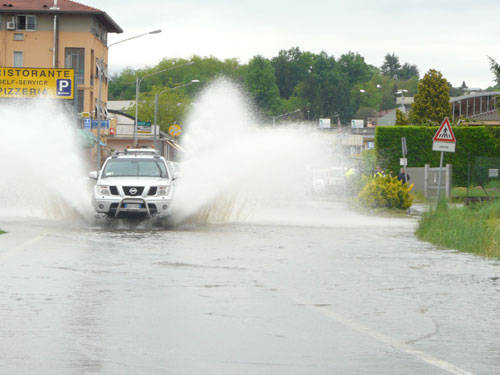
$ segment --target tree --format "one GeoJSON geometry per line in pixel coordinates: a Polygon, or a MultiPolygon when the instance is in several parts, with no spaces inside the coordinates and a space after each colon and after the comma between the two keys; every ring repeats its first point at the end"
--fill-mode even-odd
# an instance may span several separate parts
{"type": "Polygon", "coordinates": [[[418,86],[419,80],[417,76],[412,76],[409,80],[403,81],[398,81],[396,85],[397,88],[396,91],[401,90],[407,90],[407,92],[405,92],[405,96],[409,96],[412,97],[416,95],[418,90],[418,86]]]}
{"type": "MultiPolygon", "coordinates": [[[[222,61],[214,57],[200,57],[195,55],[191,57],[189,61],[193,61],[195,63],[178,69],[170,69],[170,68],[187,63],[188,60],[173,58],[164,58],[154,67],[136,70],[129,68],[125,69],[118,75],[114,75],[110,81],[109,88],[109,96],[110,100],[126,99],[135,99],[135,75],[137,71],[138,77],[143,77],[148,74],[165,69],[165,72],[147,77],[141,84],[141,93],[149,92],[155,87],[171,87],[180,84],[186,83],[193,79],[197,79],[204,83],[206,83],[220,76],[224,76],[237,80],[241,80],[242,67],[236,59],[227,59],[222,61]]],[[[191,97],[195,95],[202,85],[193,85],[188,87],[183,91],[191,97]]]]}
{"type": "Polygon", "coordinates": [[[278,56],[272,59],[272,64],[275,70],[276,80],[280,92],[280,96],[285,99],[289,99],[293,94],[298,84],[307,78],[311,67],[313,63],[314,55],[309,52],[302,52],[297,46],[288,50],[281,50],[278,56]]]}
{"type": "Polygon", "coordinates": [[[450,116],[451,113],[449,99],[450,101],[449,89],[448,82],[438,70],[430,69],[425,75],[418,85],[418,93],[415,95],[414,100],[409,116],[409,120],[411,124],[420,125],[435,125],[440,123],[444,117],[450,116]]]}
{"type": "Polygon", "coordinates": [[[362,119],[364,120],[370,117],[375,117],[376,113],[376,112],[373,108],[367,107],[360,107],[356,113],[355,116],[356,119],[362,119]]]}
{"type": "Polygon", "coordinates": [[[279,109],[280,99],[279,90],[277,85],[273,67],[270,61],[259,55],[252,58],[248,64],[244,77],[245,87],[253,98],[257,106],[268,114],[272,114],[279,109]]]}
{"type": "Polygon", "coordinates": [[[135,71],[131,68],[125,68],[119,75],[115,74],[110,79],[108,92],[109,100],[118,100],[131,99],[135,98],[135,71]]]}
{"type": "Polygon", "coordinates": [[[397,75],[399,80],[408,80],[412,78],[413,77],[419,77],[419,73],[418,69],[416,65],[412,65],[408,63],[404,63],[402,67],[397,71],[397,75]]]}
{"type": "MultiPolygon", "coordinates": [[[[187,97],[183,88],[174,90],[164,87],[158,87],[154,86],[151,92],[141,94],[139,102],[139,120],[154,122],[154,103],[155,93],[165,92],[159,96],[158,107],[158,123],[162,131],[167,131],[170,125],[176,122],[182,121],[186,110],[189,106],[190,100],[188,96],[187,97]]],[[[135,105],[128,110],[130,115],[135,115],[135,105]]]]}
{"type": "Polygon", "coordinates": [[[381,67],[381,70],[382,74],[395,79],[399,78],[398,76],[399,70],[400,72],[401,65],[399,61],[399,57],[394,54],[395,53],[389,54],[389,53],[385,56],[385,60],[384,63],[381,67]]]}
{"type": "Polygon", "coordinates": [[[489,57],[488,58],[490,62],[490,69],[495,76],[495,80],[498,86],[499,84],[500,86],[500,64],[497,63],[493,58],[489,57]]]}
{"type": "Polygon", "coordinates": [[[396,109],[396,125],[399,126],[404,125],[408,125],[408,118],[405,113],[398,109],[396,109]]]}
{"type": "Polygon", "coordinates": [[[363,83],[369,81],[372,75],[372,72],[369,65],[365,61],[363,57],[357,53],[352,52],[348,52],[347,54],[342,55],[338,61],[341,71],[346,75],[349,82],[352,85],[359,83],[363,83]]]}
{"type": "Polygon", "coordinates": [[[353,104],[350,93],[351,87],[345,73],[341,70],[340,66],[333,57],[322,51],[319,55],[314,55],[314,60],[307,77],[298,88],[297,93],[303,99],[311,113],[311,118],[327,117],[333,118],[339,115],[341,120],[345,121],[352,118],[358,107],[353,104]]]}

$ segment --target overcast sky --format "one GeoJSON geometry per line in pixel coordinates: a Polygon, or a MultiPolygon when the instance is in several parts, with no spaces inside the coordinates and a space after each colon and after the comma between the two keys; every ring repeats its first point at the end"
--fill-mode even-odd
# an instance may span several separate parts
{"type": "Polygon", "coordinates": [[[315,52],[325,51],[336,58],[349,51],[359,52],[369,64],[380,66],[388,52],[398,55],[401,63],[407,62],[417,65],[422,75],[431,68],[438,69],[455,87],[465,81],[469,87],[485,88],[494,84],[487,57],[491,56],[500,62],[500,0],[301,0],[146,0],[79,0],[84,4],[96,7],[108,13],[125,31],[121,34],[109,34],[109,44],[140,33],[160,28],[163,32],[113,46],[109,50],[110,68],[115,72],[127,67],[153,66],[164,57],[214,56],[218,58],[238,58],[243,64],[258,53],[269,58],[277,55],[280,50],[298,46],[301,50],[315,52]]]}

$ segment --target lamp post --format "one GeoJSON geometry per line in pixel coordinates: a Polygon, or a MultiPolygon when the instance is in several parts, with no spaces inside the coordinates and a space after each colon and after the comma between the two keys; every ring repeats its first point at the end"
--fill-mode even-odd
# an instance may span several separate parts
{"type": "Polygon", "coordinates": [[[273,126],[275,125],[276,121],[276,119],[280,119],[279,118],[287,116],[291,114],[296,113],[300,111],[300,109],[296,109],[296,110],[282,114],[277,116],[273,116],[272,118],[273,122],[273,126]]]}
{"type": "Polygon", "coordinates": [[[154,125],[156,126],[154,134],[154,145],[155,149],[158,149],[157,140],[157,135],[159,132],[159,128],[157,119],[158,115],[158,108],[159,96],[163,93],[167,92],[168,91],[174,90],[191,85],[195,83],[199,83],[200,81],[196,79],[195,80],[191,80],[190,82],[173,87],[169,87],[155,94],[154,109],[154,125]]]}
{"type": "MultiPolygon", "coordinates": [[[[96,162],[97,170],[100,170],[101,165],[101,140],[100,138],[101,134],[100,129],[101,131],[102,99],[102,79],[104,72],[105,68],[104,59],[100,58],[96,60],[96,65],[98,72],[98,98],[96,119],[97,121],[97,141],[96,158],[96,162]]],[[[151,34],[156,34],[161,32],[161,29],[157,29],[146,33],[141,34],[109,44],[108,48],[114,45],[127,41],[151,34]]]]}
{"type": "Polygon", "coordinates": [[[138,121],[138,112],[139,98],[140,86],[143,80],[148,77],[168,71],[186,66],[194,64],[194,61],[190,61],[186,63],[158,71],[147,74],[139,78],[138,74],[136,72],[136,106],[135,110],[134,133],[134,147],[137,147],[138,143],[137,131],[138,121]]]}
{"type": "Polygon", "coordinates": [[[160,33],[163,31],[160,29],[156,29],[158,30],[155,30],[145,33],[130,37],[116,42],[112,43],[108,45],[108,48],[114,45],[127,41],[134,39],[151,34],[155,34],[160,33]]]}

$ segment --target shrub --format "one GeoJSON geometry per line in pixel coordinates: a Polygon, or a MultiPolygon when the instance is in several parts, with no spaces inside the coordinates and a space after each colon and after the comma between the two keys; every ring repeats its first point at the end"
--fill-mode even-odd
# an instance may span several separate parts
{"type": "Polygon", "coordinates": [[[371,208],[389,208],[406,209],[410,207],[413,201],[413,197],[410,193],[411,189],[407,183],[403,184],[396,177],[386,176],[381,176],[379,177],[374,177],[369,180],[360,192],[358,196],[359,202],[364,205],[371,208]]]}

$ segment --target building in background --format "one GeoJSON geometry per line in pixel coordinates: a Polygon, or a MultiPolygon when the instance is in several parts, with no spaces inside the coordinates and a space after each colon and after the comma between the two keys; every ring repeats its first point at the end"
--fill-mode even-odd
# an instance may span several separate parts
{"type": "Polygon", "coordinates": [[[101,118],[107,118],[106,111],[108,84],[107,64],[108,58],[107,37],[108,33],[121,33],[122,29],[110,16],[103,11],[69,0],[6,0],[0,4],[0,67],[74,68],[76,82],[75,109],[80,113],[87,113],[96,118],[98,94],[98,84],[96,63],[98,59],[103,59],[106,68],[104,76],[101,95],[103,112],[101,118]]]}
{"type": "MultiPolygon", "coordinates": [[[[135,101],[127,100],[120,100],[118,101],[108,101],[108,110],[110,121],[110,126],[107,138],[107,151],[110,153],[114,151],[122,151],[127,148],[133,147],[135,117],[126,112],[135,105],[135,101]]],[[[147,147],[145,148],[157,147],[160,154],[164,156],[171,161],[178,161],[185,150],[182,147],[175,138],[164,132],[157,126],[152,124],[147,131],[138,132],[138,147],[147,147]]]]}

